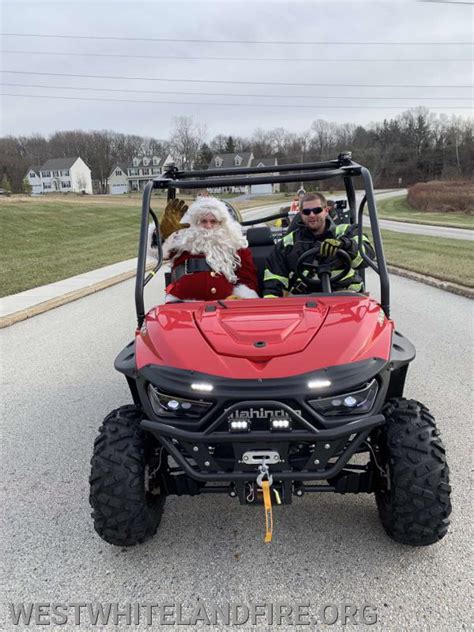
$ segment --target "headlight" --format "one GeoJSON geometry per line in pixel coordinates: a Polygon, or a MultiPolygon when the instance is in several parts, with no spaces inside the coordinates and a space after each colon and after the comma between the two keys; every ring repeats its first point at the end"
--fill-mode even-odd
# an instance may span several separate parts
{"type": "Polygon", "coordinates": [[[202,400],[197,400],[187,399],[162,393],[155,387],[151,383],[148,386],[148,394],[153,411],[158,415],[162,416],[164,415],[184,417],[200,418],[213,404],[202,400]]]}
{"type": "Polygon", "coordinates": [[[369,412],[372,408],[377,394],[378,388],[377,380],[373,379],[370,383],[366,385],[359,390],[339,395],[311,400],[308,403],[318,412],[327,417],[342,415],[358,415],[369,412]]]}

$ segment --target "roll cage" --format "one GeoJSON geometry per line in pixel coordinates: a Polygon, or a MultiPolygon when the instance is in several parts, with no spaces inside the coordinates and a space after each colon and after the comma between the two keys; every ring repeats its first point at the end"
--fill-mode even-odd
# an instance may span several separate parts
{"type": "MultiPolygon", "coordinates": [[[[323,162],[310,162],[258,167],[201,170],[191,171],[180,170],[172,164],[162,175],[147,183],[143,193],[141,222],[135,290],[135,300],[138,325],[140,328],[145,318],[144,287],[155,275],[162,266],[163,260],[159,224],[157,217],[151,206],[153,189],[166,190],[168,200],[176,198],[176,189],[194,189],[259,184],[302,182],[323,180],[340,177],[344,185],[350,211],[350,222],[358,225],[358,242],[359,254],[369,267],[379,275],[381,306],[388,318],[390,314],[390,293],[389,280],[378,219],[371,175],[368,169],[354,162],[350,151],[338,155],[337,159],[323,162]],[[151,272],[146,273],[146,262],[149,216],[151,216],[156,227],[158,261],[151,272]],[[371,260],[362,249],[363,213],[367,203],[376,261],[371,260]],[[356,177],[362,177],[365,193],[357,210],[356,191],[353,180],[356,177]]],[[[287,212],[280,212],[256,219],[242,221],[240,225],[249,226],[272,220],[287,217],[287,212]]]]}

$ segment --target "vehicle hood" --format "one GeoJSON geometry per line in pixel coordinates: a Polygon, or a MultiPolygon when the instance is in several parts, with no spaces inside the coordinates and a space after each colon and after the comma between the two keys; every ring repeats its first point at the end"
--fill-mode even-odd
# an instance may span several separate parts
{"type": "Polygon", "coordinates": [[[218,375],[245,379],[257,376],[269,378],[300,374],[326,367],[355,362],[374,357],[389,359],[393,322],[387,319],[377,302],[365,296],[341,296],[335,295],[322,297],[296,297],[281,299],[259,299],[228,301],[222,304],[202,302],[167,304],[154,309],[148,314],[141,331],[137,331],[136,352],[136,368],[150,364],[159,364],[218,375]]]}

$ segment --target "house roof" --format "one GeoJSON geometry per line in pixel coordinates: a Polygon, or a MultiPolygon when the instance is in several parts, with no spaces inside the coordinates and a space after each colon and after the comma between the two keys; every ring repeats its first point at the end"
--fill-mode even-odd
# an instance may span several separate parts
{"type": "Polygon", "coordinates": [[[78,156],[74,157],[56,158],[47,160],[42,166],[41,164],[41,170],[48,170],[67,169],[73,166],[73,164],[77,161],[79,157],[78,156]]]}
{"type": "Polygon", "coordinates": [[[125,175],[127,175],[127,170],[129,167],[124,163],[115,163],[110,173],[111,176],[117,168],[120,168],[123,172],[124,170],[125,175]]]}
{"type": "Polygon", "coordinates": [[[157,156],[135,156],[132,160],[128,165],[129,166],[126,167],[131,168],[143,166],[147,167],[158,166],[162,163],[162,158],[157,156]],[[147,158],[149,162],[148,163],[147,165],[143,165],[143,158],[147,158]],[[133,164],[133,160],[138,160],[138,164],[137,165],[133,164]],[[153,158],[157,159],[157,164],[153,164],[153,158]]]}
{"type": "Polygon", "coordinates": [[[30,171],[34,171],[38,176],[41,169],[41,168],[42,167],[34,165],[36,166],[30,166],[27,171],[28,174],[30,171]]]}
{"type": "Polygon", "coordinates": [[[251,166],[255,167],[261,164],[264,166],[273,166],[277,164],[277,160],[274,156],[269,158],[253,158],[251,166]]]}
{"type": "Polygon", "coordinates": [[[247,166],[252,156],[252,152],[235,152],[233,153],[218,153],[214,154],[208,166],[208,169],[222,168],[222,169],[235,167],[235,157],[239,155],[242,159],[242,165],[247,166]],[[217,156],[222,159],[222,164],[219,168],[215,164],[215,160],[217,156]]]}

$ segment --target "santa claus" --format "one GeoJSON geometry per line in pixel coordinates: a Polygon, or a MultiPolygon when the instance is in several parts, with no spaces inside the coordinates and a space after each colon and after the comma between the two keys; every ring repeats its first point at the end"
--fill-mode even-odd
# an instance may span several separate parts
{"type": "Polygon", "coordinates": [[[166,288],[166,302],[193,300],[214,300],[230,298],[258,298],[257,290],[258,286],[257,274],[253,258],[246,239],[242,232],[240,224],[231,217],[225,203],[213,197],[199,197],[182,215],[181,224],[187,224],[187,227],[172,233],[163,243],[163,258],[171,262],[171,282],[166,288]]]}

